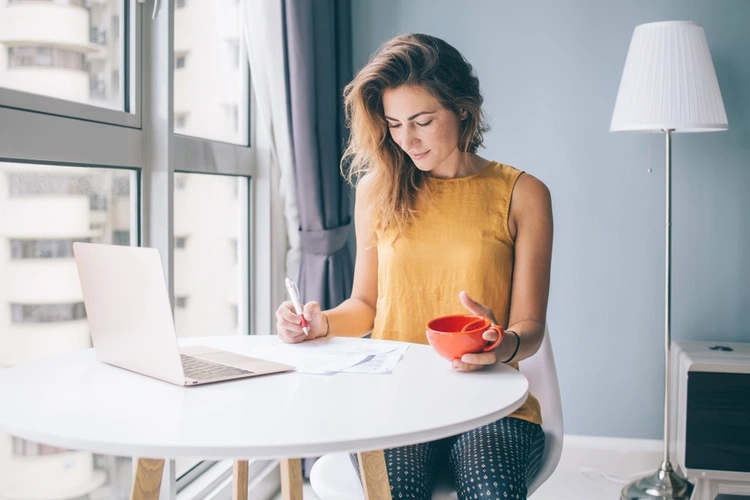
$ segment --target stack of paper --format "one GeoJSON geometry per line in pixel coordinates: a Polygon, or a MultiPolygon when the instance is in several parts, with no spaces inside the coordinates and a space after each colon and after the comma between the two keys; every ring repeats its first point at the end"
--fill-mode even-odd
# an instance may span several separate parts
{"type": "Polygon", "coordinates": [[[295,366],[298,373],[330,374],[342,372],[353,373],[386,374],[391,372],[408,348],[408,344],[397,343],[372,340],[356,343],[338,342],[333,339],[318,339],[295,344],[281,344],[262,346],[258,347],[247,355],[295,366]]]}

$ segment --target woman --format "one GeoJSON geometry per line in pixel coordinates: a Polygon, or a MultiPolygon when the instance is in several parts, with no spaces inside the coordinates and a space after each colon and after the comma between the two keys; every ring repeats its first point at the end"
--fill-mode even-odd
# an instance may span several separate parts
{"type": "MultiPolygon", "coordinates": [[[[335,308],[323,312],[315,301],[303,306],[310,333],[306,336],[290,302],[283,303],[276,312],[278,335],[287,343],[329,336],[361,337],[372,331],[372,338],[426,343],[425,323],[436,316],[466,312],[483,316],[506,329],[499,346],[491,352],[464,355],[452,363],[457,371],[473,371],[501,361],[512,366],[535,353],[543,340],[549,284],[552,241],[552,211],[549,191],[541,181],[510,166],[487,160],[475,154],[487,129],[481,107],[483,99],[472,67],[455,48],[435,37],[413,34],[398,36],[385,44],[345,89],[345,106],[351,133],[343,164],[349,163],[348,179],[356,184],[355,222],[357,249],[352,296],[335,308]]],[[[384,450],[393,498],[429,499],[436,476],[446,468],[453,477],[459,498],[526,498],[526,487],[538,469],[544,445],[539,404],[531,395],[521,408],[507,418],[456,436],[434,442],[384,450]]],[[[495,342],[498,333],[488,329],[483,338],[495,342]]]]}

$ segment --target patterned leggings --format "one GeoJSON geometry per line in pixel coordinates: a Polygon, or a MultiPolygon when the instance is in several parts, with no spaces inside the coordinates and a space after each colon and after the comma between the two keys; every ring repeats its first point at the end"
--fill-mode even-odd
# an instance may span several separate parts
{"type": "MultiPolygon", "coordinates": [[[[459,435],[431,442],[384,450],[392,499],[430,500],[436,479],[448,475],[456,487],[459,500],[480,499],[504,500],[508,499],[525,500],[527,496],[527,485],[538,471],[544,447],[544,436],[541,426],[515,418],[505,418],[459,435]]],[[[357,455],[352,453],[351,459],[359,475],[357,455]]]]}

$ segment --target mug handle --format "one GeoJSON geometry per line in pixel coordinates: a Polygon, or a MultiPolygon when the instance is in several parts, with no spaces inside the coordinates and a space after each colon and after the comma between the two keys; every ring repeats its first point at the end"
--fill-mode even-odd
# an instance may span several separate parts
{"type": "Polygon", "coordinates": [[[472,330],[477,327],[483,325],[481,324],[486,324],[487,320],[485,318],[481,318],[471,322],[466,325],[461,329],[461,333],[465,333],[467,331],[472,330]]]}
{"type": "Polygon", "coordinates": [[[499,345],[503,338],[504,332],[503,328],[498,325],[493,324],[487,329],[494,329],[498,334],[498,339],[491,344],[486,346],[482,352],[487,352],[495,349],[499,345]]]}

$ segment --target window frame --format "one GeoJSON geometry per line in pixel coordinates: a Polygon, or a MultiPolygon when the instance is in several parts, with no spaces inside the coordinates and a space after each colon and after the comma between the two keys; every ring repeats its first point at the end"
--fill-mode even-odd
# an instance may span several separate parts
{"type": "Polygon", "coordinates": [[[125,0],[122,14],[120,18],[120,33],[123,34],[122,45],[123,66],[127,71],[120,71],[120,81],[122,109],[111,109],[90,104],[80,103],[53,97],[0,87],[0,108],[14,109],[87,121],[140,129],[142,126],[140,105],[132,107],[132,103],[142,103],[141,83],[143,78],[141,70],[141,58],[137,56],[142,52],[142,23],[130,21],[138,19],[142,4],[136,0],[125,0]]]}

